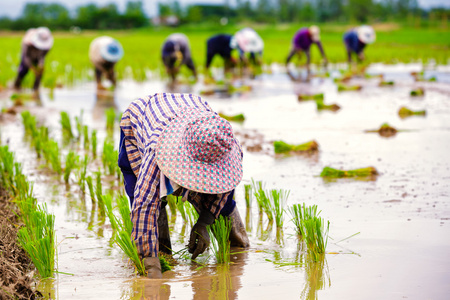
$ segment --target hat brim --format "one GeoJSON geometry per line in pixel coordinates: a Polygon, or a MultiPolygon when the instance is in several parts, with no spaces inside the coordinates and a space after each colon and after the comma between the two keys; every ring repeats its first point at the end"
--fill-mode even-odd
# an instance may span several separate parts
{"type": "Polygon", "coordinates": [[[364,29],[360,29],[356,31],[358,32],[357,33],[358,39],[362,42],[366,44],[372,44],[375,40],[376,38],[374,33],[372,32],[368,32],[368,31],[364,29]],[[368,33],[370,34],[367,34],[368,33]]]}
{"type": "Polygon", "coordinates": [[[116,62],[120,60],[123,57],[124,53],[122,46],[118,43],[116,45],[118,48],[118,52],[114,54],[109,53],[106,45],[101,48],[100,51],[102,58],[109,62],[116,62]]]}
{"type": "Polygon", "coordinates": [[[40,40],[36,35],[32,40],[31,42],[34,47],[40,50],[48,50],[52,48],[53,44],[53,38],[51,37],[44,41],[40,40]]]}
{"type": "Polygon", "coordinates": [[[168,124],[164,131],[160,136],[155,153],[156,161],[163,174],[180,185],[190,190],[203,193],[212,194],[218,194],[228,192],[234,189],[238,185],[242,178],[243,171],[242,166],[242,152],[238,141],[235,139],[231,149],[223,158],[217,161],[208,163],[196,160],[190,154],[185,144],[184,134],[188,124],[193,121],[202,116],[212,116],[219,117],[216,113],[195,108],[187,108],[178,112],[177,116],[168,124]]]}

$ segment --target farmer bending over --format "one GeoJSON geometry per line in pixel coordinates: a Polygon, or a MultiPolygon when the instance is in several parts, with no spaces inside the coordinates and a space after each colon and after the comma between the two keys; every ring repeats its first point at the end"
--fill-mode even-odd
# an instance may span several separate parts
{"type": "Polygon", "coordinates": [[[244,28],[239,31],[235,34],[231,40],[230,44],[232,48],[238,48],[241,65],[241,67],[247,67],[251,64],[259,68],[262,64],[262,56],[264,47],[264,43],[260,36],[251,28],[244,28]]]}
{"type": "Polygon", "coordinates": [[[208,103],[197,96],[189,94],[169,94],[162,93],[144,97],[133,101],[124,113],[120,124],[121,132],[119,151],[119,165],[124,176],[125,188],[131,202],[131,217],[133,224],[132,237],[136,243],[140,255],[143,259],[149,278],[162,278],[161,269],[157,251],[172,253],[166,213],[166,195],[173,194],[182,197],[182,201],[189,201],[199,213],[199,217],[191,231],[188,247],[193,259],[206,250],[210,241],[207,229],[220,215],[228,216],[233,222],[230,238],[231,246],[249,247],[249,241],[234,200],[234,190],[242,178],[242,151],[239,143],[235,138],[230,123],[213,112],[208,103]]]}
{"type": "Polygon", "coordinates": [[[175,82],[176,77],[180,69],[181,65],[185,64],[193,73],[196,79],[197,77],[196,69],[191,56],[191,52],[189,42],[187,36],[181,33],[175,33],[168,36],[163,45],[162,50],[162,59],[167,71],[173,82],[175,82]]]}
{"type": "Polygon", "coordinates": [[[97,85],[97,89],[101,90],[105,89],[102,84],[102,75],[105,74],[108,80],[110,80],[114,88],[116,85],[116,78],[114,68],[115,64],[123,57],[124,53],[123,49],[120,43],[116,40],[111,37],[107,36],[102,36],[93,40],[90,45],[89,52],[89,57],[91,61],[95,68],[95,72],[97,85]]]}
{"type": "Polygon", "coordinates": [[[293,38],[290,52],[286,60],[286,67],[290,61],[296,53],[299,57],[303,51],[306,55],[307,59],[307,63],[306,63],[308,75],[310,74],[310,63],[311,61],[310,48],[313,43],[315,43],[319,49],[321,53],[323,60],[324,65],[326,66],[328,61],[324,52],[320,39],[320,28],[314,25],[307,28],[302,28],[296,32],[293,38]]]}
{"type": "Polygon", "coordinates": [[[47,27],[40,27],[38,28],[32,28],[28,29],[22,41],[21,58],[21,62],[18,70],[18,74],[15,81],[14,86],[15,90],[20,90],[22,82],[30,68],[35,74],[35,79],[33,87],[34,92],[37,93],[39,88],[40,82],[42,78],[44,67],[45,57],[53,45],[53,38],[50,31],[47,27]]]}
{"type": "Polygon", "coordinates": [[[371,44],[375,41],[376,37],[375,33],[372,27],[367,25],[364,25],[350,30],[345,33],[343,38],[347,53],[348,63],[351,64],[352,60],[352,53],[355,53],[359,62],[363,61],[365,59],[363,51],[367,44],[371,44]]]}
{"type": "Polygon", "coordinates": [[[219,34],[212,37],[207,40],[207,51],[206,66],[206,70],[208,71],[212,61],[213,57],[217,54],[223,58],[224,62],[224,72],[226,73],[232,69],[237,63],[235,59],[230,55],[233,49],[230,45],[231,40],[233,35],[225,34],[219,34]]]}

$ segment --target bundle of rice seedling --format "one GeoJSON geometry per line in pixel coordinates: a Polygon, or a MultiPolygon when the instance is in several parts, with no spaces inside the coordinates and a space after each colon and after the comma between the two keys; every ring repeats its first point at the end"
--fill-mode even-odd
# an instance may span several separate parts
{"type": "Polygon", "coordinates": [[[60,114],[61,115],[61,119],[60,121],[62,128],[63,139],[66,141],[68,141],[74,137],[72,130],[70,118],[67,112],[62,111],[60,114]]]}
{"type": "Polygon", "coordinates": [[[312,140],[312,141],[297,145],[289,144],[283,141],[275,141],[273,142],[274,146],[274,152],[278,154],[283,153],[299,153],[310,152],[314,152],[318,151],[319,147],[318,143],[316,141],[312,140]]]}
{"type": "Polygon", "coordinates": [[[271,208],[273,211],[275,216],[276,226],[279,228],[283,227],[284,219],[284,208],[287,201],[288,195],[289,197],[290,192],[282,189],[278,190],[274,189],[270,191],[271,208]]]}
{"type": "Polygon", "coordinates": [[[321,213],[317,211],[317,205],[307,206],[306,206],[304,202],[303,204],[295,204],[288,209],[290,213],[292,218],[291,220],[294,224],[296,228],[297,233],[300,238],[304,238],[306,233],[305,225],[305,221],[313,218],[318,216],[321,213]]]}
{"type": "Polygon", "coordinates": [[[246,119],[245,118],[243,114],[230,115],[226,115],[222,113],[218,113],[220,114],[218,115],[226,120],[234,122],[242,122],[246,119]]]}
{"type": "Polygon", "coordinates": [[[317,217],[312,218],[304,221],[305,235],[305,240],[308,248],[308,252],[315,261],[320,261],[321,255],[325,253],[326,248],[328,239],[329,226],[330,222],[328,221],[325,228],[325,222],[323,218],[317,217]]]}
{"type": "Polygon", "coordinates": [[[339,83],[337,84],[338,90],[339,92],[344,91],[357,91],[362,89],[362,86],[360,85],[346,85],[339,83]]]}
{"type": "Polygon", "coordinates": [[[363,177],[374,176],[378,175],[378,174],[377,170],[373,167],[369,167],[356,169],[352,170],[342,170],[336,169],[329,167],[324,167],[320,175],[321,177],[334,178],[342,178],[363,177]]]}
{"type": "Polygon", "coordinates": [[[79,156],[76,154],[71,150],[70,150],[66,157],[64,172],[64,179],[65,183],[68,183],[70,174],[72,171],[72,170],[76,168],[79,160],[79,156]]]}
{"type": "Polygon", "coordinates": [[[424,92],[425,92],[423,88],[419,87],[421,88],[418,88],[414,90],[413,89],[410,93],[411,96],[424,96],[424,92]]]}
{"type": "Polygon", "coordinates": [[[327,110],[336,111],[340,109],[340,106],[336,104],[332,104],[328,105],[324,104],[323,100],[316,100],[317,111],[318,110],[327,110]]]}
{"type": "Polygon", "coordinates": [[[404,106],[403,106],[399,109],[398,114],[401,118],[406,118],[414,115],[425,116],[426,114],[426,110],[417,111],[413,111],[404,106]]]}
{"type": "Polygon", "coordinates": [[[230,263],[230,241],[229,239],[231,231],[232,226],[232,222],[229,218],[220,215],[218,219],[211,225],[207,227],[209,234],[213,237],[211,241],[211,248],[216,258],[218,264],[226,264],[230,263]]]}
{"type": "Polygon", "coordinates": [[[394,85],[394,81],[385,81],[383,80],[379,82],[379,85],[380,87],[385,86],[392,86],[394,85]]]}
{"type": "Polygon", "coordinates": [[[298,101],[316,100],[323,100],[324,98],[324,94],[322,93],[318,93],[320,94],[299,94],[298,97],[298,101]]]}

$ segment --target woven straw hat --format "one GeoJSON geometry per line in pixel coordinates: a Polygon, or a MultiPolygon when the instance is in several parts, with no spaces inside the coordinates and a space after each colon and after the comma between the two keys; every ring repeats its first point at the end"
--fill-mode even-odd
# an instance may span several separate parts
{"type": "Polygon", "coordinates": [[[179,112],[175,118],[169,123],[159,139],[156,149],[156,161],[163,174],[180,185],[190,190],[210,194],[221,194],[232,190],[240,183],[242,176],[242,151],[238,142],[235,138],[230,123],[213,112],[201,110],[197,108],[185,108],[179,112]]]}
{"type": "Polygon", "coordinates": [[[375,32],[371,26],[365,25],[361,25],[363,26],[358,27],[356,31],[357,31],[357,35],[359,40],[364,43],[366,44],[370,44],[374,42],[376,38],[375,32]]]}
{"type": "Polygon", "coordinates": [[[309,27],[309,32],[313,41],[316,42],[320,41],[320,30],[318,26],[314,25],[313,25],[309,27]]]}
{"type": "Polygon", "coordinates": [[[253,53],[262,52],[264,48],[264,43],[260,36],[251,28],[243,28],[235,34],[232,38],[230,42],[230,48],[240,48],[244,52],[249,53],[253,53]]]}

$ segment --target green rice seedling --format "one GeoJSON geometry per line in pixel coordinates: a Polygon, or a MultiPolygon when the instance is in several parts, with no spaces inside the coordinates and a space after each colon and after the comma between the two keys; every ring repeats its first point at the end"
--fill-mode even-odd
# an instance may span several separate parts
{"type": "Polygon", "coordinates": [[[262,181],[258,181],[254,182],[252,178],[252,183],[253,187],[254,195],[257,201],[258,206],[259,214],[262,215],[263,211],[269,211],[270,215],[269,219],[271,220],[272,218],[270,209],[267,208],[267,204],[269,203],[269,200],[264,189],[264,185],[262,181]]]}
{"type": "Polygon", "coordinates": [[[241,87],[236,87],[231,84],[229,85],[228,86],[228,93],[232,94],[233,93],[241,93],[250,92],[252,89],[252,87],[247,85],[239,86],[241,87]]]}
{"type": "Polygon", "coordinates": [[[42,278],[47,278],[52,277],[55,269],[55,262],[56,246],[54,224],[55,217],[51,214],[48,214],[45,206],[42,207],[38,206],[37,210],[30,212],[24,219],[25,226],[18,231],[18,241],[22,248],[27,252],[42,278]]]}
{"type": "Polygon", "coordinates": [[[421,116],[425,116],[426,114],[426,110],[417,111],[413,111],[408,108],[404,106],[403,106],[399,109],[398,114],[401,118],[405,118],[416,115],[421,116]]]}
{"type": "Polygon", "coordinates": [[[77,139],[80,140],[83,134],[83,126],[82,122],[83,114],[83,110],[81,110],[80,117],[76,116],[75,119],[76,126],[78,134],[77,139]]]}
{"type": "Polygon", "coordinates": [[[285,209],[284,208],[288,198],[290,191],[287,191],[282,189],[278,190],[274,189],[270,191],[271,208],[274,213],[275,217],[276,225],[279,228],[283,227],[284,219],[284,213],[285,209]]]}
{"type": "Polygon", "coordinates": [[[177,197],[177,207],[179,212],[180,212],[182,219],[186,222],[190,221],[189,220],[186,211],[185,205],[185,201],[183,201],[179,198],[181,197],[177,197]]]}
{"type": "Polygon", "coordinates": [[[114,126],[116,115],[114,108],[109,108],[105,110],[106,118],[106,130],[108,131],[112,131],[114,130],[114,126]]]}
{"type": "Polygon", "coordinates": [[[99,171],[97,172],[95,172],[96,177],[95,192],[97,200],[99,205],[100,211],[103,214],[105,210],[105,209],[102,196],[103,195],[103,191],[101,177],[101,172],[99,171]]]}
{"type": "Polygon", "coordinates": [[[76,168],[79,160],[79,156],[76,154],[71,150],[70,150],[66,157],[64,172],[64,179],[65,183],[68,183],[69,181],[70,174],[72,171],[72,170],[76,168]]]}
{"type": "Polygon", "coordinates": [[[319,146],[317,142],[313,140],[299,145],[297,145],[289,144],[283,141],[275,141],[273,142],[274,146],[274,152],[278,154],[285,153],[299,153],[312,152],[316,152],[319,150],[319,146]]]}
{"type": "Polygon", "coordinates": [[[337,84],[338,90],[339,92],[344,91],[357,91],[362,89],[362,86],[360,85],[347,85],[340,83],[337,84]]]}
{"type": "Polygon", "coordinates": [[[43,153],[46,160],[50,163],[52,170],[56,172],[60,176],[62,172],[61,162],[60,149],[58,143],[52,139],[49,139],[45,144],[45,146],[43,146],[43,153]]]}
{"type": "Polygon", "coordinates": [[[125,230],[124,229],[120,229],[117,234],[115,238],[115,242],[117,243],[122,250],[134,264],[137,271],[140,275],[146,275],[146,272],[144,264],[138,253],[137,248],[135,243],[131,238],[131,233],[129,233],[125,230]]]}
{"type": "Polygon", "coordinates": [[[226,217],[220,216],[213,224],[207,227],[210,235],[214,237],[211,242],[211,248],[216,258],[218,264],[230,264],[230,243],[229,239],[232,227],[232,223],[230,219],[226,217]]]}
{"type": "Polygon", "coordinates": [[[87,125],[84,125],[83,128],[83,142],[84,148],[87,152],[89,149],[90,144],[89,133],[89,129],[87,125]]]}
{"type": "Polygon", "coordinates": [[[78,181],[78,185],[79,185],[82,192],[84,193],[86,180],[87,166],[89,162],[89,158],[87,154],[85,154],[84,158],[81,162],[79,170],[78,181]]]}
{"type": "Polygon", "coordinates": [[[329,167],[324,167],[320,175],[321,177],[334,178],[342,178],[363,177],[375,176],[379,174],[378,173],[377,170],[373,167],[369,167],[356,169],[352,170],[342,170],[336,169],[329,167]]]}
{"type": "Polygon", "coordinates": [[[92,130],[91,137],[91,146],[92,144],[91,151],[94,159],[95,159],[97,155],[97,130],[92,130]]]}
{"type": "Polygon", "coordinates": [[[108,139],[105,139],[103,146],[102,159],[103,167],[107,170],[109,175],[114,175],[116,171],[117,167],[118,155],[118,151],[114,150],[114,146],[112,142],[108,139]]]}
{"type": "Polygon", "coordinates": [[[233,122],[237,122],[239,123],[244,122],[245,118],[246,117],[242,114],[231,115],[227,115],[222,113],[219,113],[219,116],[226,120],[233,122]]]}
{"type": "Polygon", "coordinates": [[[319,261],[322,254],[324,254],[326,249],[328,238],[329,226],[330,222],[328,220],[326,226],[324,219],[320,217],[314,217],[304,221],[305,235],[305,240],[308,248],[308,252],[315,261],[319,261]]]}
{"type": "MultiPolygon", "coordinates": [[[[199,216],[198,212],[192,204],[186,201],[186,202],[184,205],[185,210],[186,214],[186,221],[190,224],[192,225],[195,224],[199,216]]],[[[183,202],[182,200],[181,202],[183,202]]]]}
{"type": "Polygon", "coordinates": [[[176,217],[177,209],[177,201],[178,197],[171,195],[167,195],[166,200],[168,204],[171,214],[172,218],[176,217]]]}
{"type": "Polygon", "coordinates": [[[418,88],[416,89],[411,91],[410,94],[412,96],[424,96],[425,92],[423,88],[418,88]]]}
{"type": "Polygon", "coordinates": [[[161,253],[158,254],[158,255],[160,262],[161,268],[161,272],[163,273],[172,269],[172,267],[170,263],[170,258],[167,254],[161,253]]]}
{"type": "Polygon", "coordinates": [[[32,114],[28,111],[23,111],[21,114],[25,130],[26,134],[30,135],[34,135],[32,134],[37,131],[37,122],[35,116],[31,115],[32,114]]]}
{"type": "Polygon", "coordinates": [[[118,218],[114,215],[112,201],[112,196],[107,194],[106,195],[102,195],[102,200],[105,206],[106,213],[110,221],[114,234],[120,229],[119,226],[119,222],[118,218]]]}
{"type": "Polygon", "coordinates": [[[340,106],[336,104],[332,104],[328,105],[324,104],[323,100],[316,100],[315,99],[316,103],[317,110],[327,110],[336,111],[340,109],[340,106]]]}
{"type": "Polygon", "coordinates": [[[95,205],[96,201],[96,194],[94,189],[93,180],[91,176],[87,176],[85,179],[86,183],[87,183],[89,192],[91,199],[93,205],[95,205]]]}
{"type": "Polygon", "coordinates": [[[387,81],[381,80],[379,83],[379,85],[380,87],[385,86],[392,86],[394,85],[394,81],[387,81]]]}
{"type": "Polygon", "coordinates": [[[292,218],[291,220],[294,224],[296,228],[297,233],[300,238],[304,238],[305,234],[304,221],[316,217],[320,214],[320,210],[318,213],[317,210],[317,205],[307,206],[306,206],[304,202],[303,204],[294,204],[293,206],[289,207],[288,211],[290,212],[292,218]]]}
{"type": "Polygon", "coordinates": [[[322,93],[318,93],[320,94],[299,94],[298,97],[298,101],[316,100],[323,100],[324,98],[324,94],[322,93]]]}
{"type": "Polygon", "coordinates": [[[246,184],[244,185],[245,195],[246,207],[249,208],[251,207],[252,197],[252,185],[250,184],[246,184]]]}
{"type": "Polygon", "coordinates": [[[60,121],[62,128],[63,139],[67,141],[68,141],[74,137],[72,130],[70,118],[67,112],[62,111],[60,114],[61,115],[61,119],[60,121]]]}

